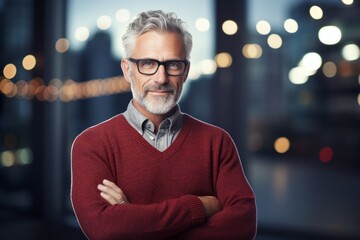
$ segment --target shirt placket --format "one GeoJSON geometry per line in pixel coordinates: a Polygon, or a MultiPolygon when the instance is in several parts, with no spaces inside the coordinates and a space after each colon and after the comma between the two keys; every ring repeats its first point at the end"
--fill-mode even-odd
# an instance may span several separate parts
{"type": "Polygon", "coordinates": [[[161,149],[161,151],[162,151],[167,148],[170,144],[169,143],[169,137],[170,125],[171,125],[169,120],[167,119],[166,121],[161,124],[160,125],[159,130],[156,136],[155,142],[156,146],[156,148],[161,149]]]}

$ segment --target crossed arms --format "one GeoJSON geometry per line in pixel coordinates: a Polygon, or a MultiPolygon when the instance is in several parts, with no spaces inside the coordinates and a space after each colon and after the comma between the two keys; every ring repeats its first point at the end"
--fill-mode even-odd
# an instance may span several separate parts
{"type": "MultiPolygon", "coordinates": [[[[134,179],[121,179],[121,185],[114,176],[120,170],[115,170],[114,163],[109,160],[110,153],[113,149],[107,151],[108,144],[104,144],[104,140],[100,140],[99,136],[86,133],[77,139],[73,146],[72,153],[72,182],[71,197],[74,211],[82,229],[89,239],[205,239],[254,239],[256,232],[256,209],[254,195],[244,176],[236,150],[232,141],[229,137],[225,136],[222,143],[229,149],[221,153],[221,160],[218,170],[214,170],[215,192],[208,191],[203,194],[194,192],[162,199],[142,201],[144,196],[148,196],[146,192],[151,185],[147,185],[147,181],[138,182],[134,179]],[[131,189],[127,188],[129,183],[135,185],[131,189]]],[[[197,184],[189,179],[186,185],[197,184]]],[[[182,188],[182,181],[175,188],[182,188]]],[[[181,192],[177,189],[170,190],[174,192],[181,192]]],[[[200,190],[204,184],[198,184],[200,190]]],[[[145,166],[143,171],[148,171],[145,166]]],[[[190,170],[195,169],[192,165],[190,170]]],[[[202,169],[200,164],[198,169],[202,169]]]]}
{"type": "MultiPolygon", "coordinates": [[[[100,192],[100,196],[111,205],[120,204],[129,204],[129,202],[126,197],[123,191],[114,183],[106,179],[104,179],[101,185],[100,183],[97,187],[100,192]]],[[[220,203],[216,197],[212,196],[198,196],[199,199],[202,203],[204,207],[206,217],[210,217],[215,214],[221,210],[221,206],[220,203]]]]}

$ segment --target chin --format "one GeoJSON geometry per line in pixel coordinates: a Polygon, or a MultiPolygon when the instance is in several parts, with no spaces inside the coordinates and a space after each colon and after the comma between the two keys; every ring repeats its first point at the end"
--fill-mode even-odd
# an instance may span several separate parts
{"type": "Polygon", "coordinates": [[[142,103],[142,104],[148,112],[152,113],[153,114],[165,114],[172,110],[176,105],[177,103],[178,102],[174,101],[174,98],[167,99],[161,98],[163,99],[157,99],[154,101],[150,101],[144,100],[142,103]]]}
{"type": "Polygon", "coordinates": [[[146,110],[153,114],[165,114],[172,110],[175,106],[176,104],[174,105],[169,105],[165,106],[161,105],[155,105],[145,106],[146,110]]]}

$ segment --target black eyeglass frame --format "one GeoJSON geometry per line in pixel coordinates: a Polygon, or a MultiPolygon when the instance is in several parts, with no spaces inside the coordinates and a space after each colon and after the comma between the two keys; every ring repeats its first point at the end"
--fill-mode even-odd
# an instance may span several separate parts
{"type": "Polygon", "coordinates": [[[142,59],[128,58],[128,60],[134,63],[136,63],[138,71],[138,72],[144,75],[148,75],[148,76],[156,74],[156,73],[161,65],[163,65],[165,69],[166,74],[169,76],[180,76],[184,75],[185,72],[188,64],[189,64],[189,61],[187,60],[175,60],[159,61],[155,59],[147,58],[142,59]],[[140,71],[140,67],[139,64],[141,61],[147,61],[145,60],[157,62],[156,63],[158,64],[156,70],[152,73],[144,73],[140,71]],[[176,75],[168,73],[167,65],[170,63],[174,63],[174,62],[178,63],[182,63],[184,64],[184,68],[181,74],[176,74],[176,75]]]}

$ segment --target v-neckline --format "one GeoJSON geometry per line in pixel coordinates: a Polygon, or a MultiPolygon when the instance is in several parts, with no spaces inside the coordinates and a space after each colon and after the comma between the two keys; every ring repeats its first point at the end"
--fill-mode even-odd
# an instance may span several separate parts
{"type": "Polygon", "coordinates": [[[175,152],[179,150],[190,130],[191,126],[187,124],[188,120],[186,114],[184,114],[183,122],[182,126],[178,135],[170,146],[163,151],[158,150],[157,148],[153,146],[132,126],[130,124],[123,115],[121,113],[120,118],[122,126],[128,128],[125,130],[129,130],[129,134],[134,135],[134,140],[139,142],[139,145],[148,151],[150,152],[148,153],[154,154],[161,158],[166,159],[172,156],[175,152]]]}

